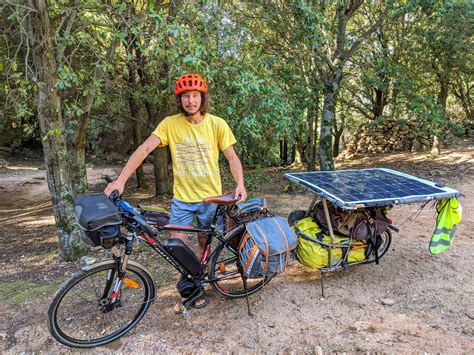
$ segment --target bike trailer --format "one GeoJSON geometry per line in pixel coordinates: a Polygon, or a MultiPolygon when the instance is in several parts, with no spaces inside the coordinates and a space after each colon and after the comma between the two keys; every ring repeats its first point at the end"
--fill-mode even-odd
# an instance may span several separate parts
{"type": "Polygon", "coordinates": [[[299,172],[285,174],[285,178],[307,188],[316,194],[308,209],[293,211],[288,218],[292,226],[296,226],[299,237],[299,245],[297,251],[298,260],[308,266],[321,269],[323,273],[361,263],[379,262],[379,257],[383,256],[390,246],[392,231],[397,231],[385,214],[391,206],[405,203],[424,202],[449,198],[458,196],[460,192],[440,184],[386,168],[371,168],[331,171],[299,172]],[[300,224],[308,217],[312,227],[304,233],[300,224]],[[365,261],[362,253],[365,247],[365,261]]]}
{"type": "Polygon", "coordinates": [[[290,252],[297,247],[297,237],[295,233],[288,224],[285,218],[277,216],[258,219],[250,222],[246,224],[246,229],[239,246],[239,257],[243,270],[244,276],[249,278],[268,277],[285,270],[290,261],[291,257],[290,252]]]}
{"type": "Polygon", "coordinates": [[[77,222],[81,230],[82,237],[85,243],[93,247],[102,246],[105,248],[111,248],[115,243],[120,234],[120,226],[122,220],[116,206],[111,202],[107,196],[101,193],[95,193],[93,194],[85,194],[79,195],[75,198],[73,210],[77,222]]]}

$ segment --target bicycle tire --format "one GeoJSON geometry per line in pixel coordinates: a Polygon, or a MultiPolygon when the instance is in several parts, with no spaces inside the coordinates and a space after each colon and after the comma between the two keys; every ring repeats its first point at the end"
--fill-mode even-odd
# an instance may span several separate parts
{"type": "MultiPolygon", "coordinates": [[[[107,344],[119,338],[136,326],[146,313],[155,295],[155,287],[150,274],[137,263],[128,263],[126,277],[129,285],[122,284],[120,299],[113,310],[104,312],[101,309],[100,300],[104,298],[101,295],[106,284],[108,275],[112,275],[114,281],[117,276],[117,271],[115,263],[112,259],[111,261],[94,265],[90,269],[80,271],[67,280],[56,293],[50,305],[48,312],[48,328],[53,337],[61,343],[70,347],[85,348],[90,348],[107,344]],[[136,313],[127,311],[134,305],[137,309],[136,313]],[[99,336],[93,338],[90,333],[94,331],[99,336]],[[114,325],[120,321],[118,329],[114,325]],[[131,316],[126,318],[128,312],[131,316]],[[112,332],[108,334],[110,327],[112,332]]],[[[112,292],[110,288],[108,295],[112,292]]]]}
{"type": "MultiPolygon", "coordinates": [[[[379,259],[385,255],[389,248],[391,244],[392,238],[392,233],[388,228],[385,232],[378,236],[382,239],[382,241],[378,249],[378,257],[379,259]]],[[[376,261],[375,259],[375,255],[373,251],[371,251],[367,260],[367,263],[372,263],[376,261]]]]}
{"type": "Polygon", "coordinates": [[[240,238],[246,228],[242,225],[231,231],[225,239],[225,242],[216,247],[215,252],[212,257],[208,269],[208,275],[210,280],[217,279],[211,283],[212,288],[217,292],[227,298],[241,298],[254,293],[261,289],[264,285],[268,283],[273,277],[247,279],[247,292],[245,292],[242,278],[239,271],[240,263],[237,252],[232,245],[234,238],[240,238]]]}

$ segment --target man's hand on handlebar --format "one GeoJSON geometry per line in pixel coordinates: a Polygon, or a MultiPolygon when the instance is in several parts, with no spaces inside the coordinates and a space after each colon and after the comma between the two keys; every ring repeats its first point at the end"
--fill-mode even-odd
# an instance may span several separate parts
{"type": "Polygon", "coordinates": [[[118,180],[116,180],[109,183],[104,191],[104,193],[109,197],[112,192],[117,191],[120,195],[123,193],[124,189],[125,183],[122,182],[118,180]]]}

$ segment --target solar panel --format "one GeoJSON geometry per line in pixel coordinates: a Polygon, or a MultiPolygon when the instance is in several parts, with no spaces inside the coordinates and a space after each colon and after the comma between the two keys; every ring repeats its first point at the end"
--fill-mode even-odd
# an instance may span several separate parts
{"type": "Polygon", "coordinates": [[[385,168],[371,168],[369,169],[361,169],[330,171],[324,171],[293,173],[284,174],[285,178],[308,188],[339,207],[346,209],[353,209],[365,207],[417,202],[458,196],[459,192],[443,185],[385,168]]]}

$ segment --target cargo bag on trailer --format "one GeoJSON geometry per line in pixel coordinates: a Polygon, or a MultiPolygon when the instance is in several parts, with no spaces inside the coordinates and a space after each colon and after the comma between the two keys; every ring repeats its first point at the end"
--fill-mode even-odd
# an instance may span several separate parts
{"type": "MultiPolygon", "coordinates": [[[[331,239],[328,235],[324,235],[322,229],[309,216],[295,223],[298,236],[298,245],[296,251],[297,259],[304,265],[311,268],[321,269],[329,266],[328,248],[321,243],[331,244],[331,239]]],[[[359,262],[366,260],[366,255],[365,255],[367,244],[361,241],[353,241],[349,250],[349,238],[338,235],[334,235],[334,240],[336,244],[344,245],[347,242],[347,248],[331,248],[333,264],[337,264],[345,256],[348,263],[359,262]]]]}
{"type": "Polygon", "coordinates": [[[239,246],[239,256],[243,271],[244,276],[249,278],[266,277],[270,277],[277,273],[284,271],[289,262],[291,257],[290,252],[297,247],[297,236],[288,224],[285,218],[278,216],[258,219],[247,224],[246,229],[239,246]]]}
{"type": "MultiPolygon", "coordinates": [[[[347,237],[351,237],[355,240],[367,240],[374,236],[383,234],[391,223],[391,220],[387,218],[386,213],[387,207],[372,207],[363,209],[347,211],[335,206],[328,202],[328,210],[331,223],[334,233],[347,237]]],[[[314,207],[312,216],[323,230],[324,234],[328,234],[328,226],[322,202],[318,202],[314,207]]]]}

